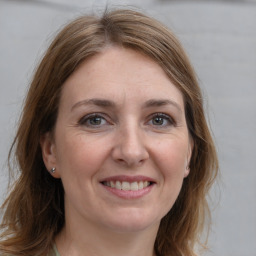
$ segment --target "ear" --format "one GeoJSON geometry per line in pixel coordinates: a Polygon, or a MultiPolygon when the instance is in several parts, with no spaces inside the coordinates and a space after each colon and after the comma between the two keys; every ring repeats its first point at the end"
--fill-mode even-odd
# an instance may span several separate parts
{"type": "Polygon", "coordinates": [[[194,141],[190,136],[189,141],[189,143],[188,147],[187,156],[186,166],[185,167],[184,178],[188,176],[190,172],[190,162],[194,146],[194,141]]]}
{"type": "Polygon", "coordinates": [[[57,170],[57,168],[55,172],[51,172],[49,171],[53,168],[56,168],[57,163],[56,154],[56,146],[53,138],[49,131],[48,133],[45,134],[41,136],[40,141],[41,149],[42,153],[42,157],[45,165],[47,169],[53,177],[58,178],[60,178],[59,173],[57,170]]]}

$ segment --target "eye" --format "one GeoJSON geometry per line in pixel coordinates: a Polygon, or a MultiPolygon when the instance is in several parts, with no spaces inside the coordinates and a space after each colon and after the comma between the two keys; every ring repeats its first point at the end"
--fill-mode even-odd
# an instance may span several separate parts
{"type": "Polygon", "coordinates": [[[166,114],[162,113],[157,113],[152,115],[150,120],[149,123],[154,126],[158,126],[162,128],[162,127],[173,126],[175,123],[173,119],[173,118],[166,114]]]}
{"type": "Polygon", "coordinates": [[[95,127],[101,127],[109,124],[107,120],[101,115],[97,113],[92,113],[94,114],[85,115],[87,116],[82,117],[78,123],[81,125],[94,128],[95,127]]]}

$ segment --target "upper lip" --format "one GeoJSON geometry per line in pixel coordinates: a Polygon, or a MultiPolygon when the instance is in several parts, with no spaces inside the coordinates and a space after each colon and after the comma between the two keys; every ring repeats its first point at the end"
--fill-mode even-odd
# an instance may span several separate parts
{"type": "Polygon", "coordinates": [[[154,183],[155,183],[155,180],[149,177],[140,175],[132,176],[122,175],[119,175],[115,176],[111,176],[103,179],[99,182],[116,181],[124,182],[123,181],[129,182],[133,182],[148,181],[154,183]]]}

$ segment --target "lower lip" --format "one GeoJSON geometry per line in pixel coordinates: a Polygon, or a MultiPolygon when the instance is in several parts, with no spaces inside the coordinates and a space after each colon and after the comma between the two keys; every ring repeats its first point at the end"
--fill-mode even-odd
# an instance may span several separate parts
{"type": "Polygon", "coordinates": [[[138,190],[134,191],[128,190],[129,191],[123,190],[121,190],[106,186],[102,184],[101,184],[106,190],[115,195],[121,198],[126,199],[135,199],[140,198],[148,194],[152,189],[154,185],[154,184],[151,185],[145,188],[138,190]]]}

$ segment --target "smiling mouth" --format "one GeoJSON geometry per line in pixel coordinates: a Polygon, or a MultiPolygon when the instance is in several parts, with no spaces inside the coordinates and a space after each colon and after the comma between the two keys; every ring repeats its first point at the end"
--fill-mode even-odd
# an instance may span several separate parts
{"type": "Polygon", "coordinates": [[[105,186],[110,187],[114,189],[128,191],[135,191],[142,190],[154,184],[150,181],[136,181],[132,182],[124,181],[102,181],[104,182],[100,182],[105,186]]]}

